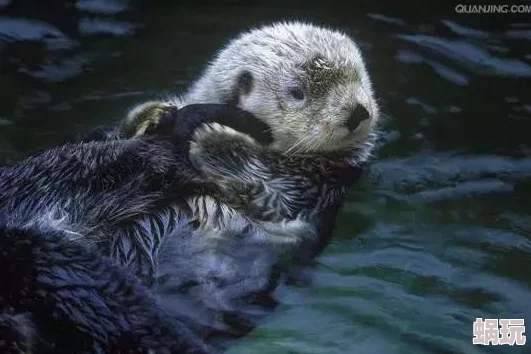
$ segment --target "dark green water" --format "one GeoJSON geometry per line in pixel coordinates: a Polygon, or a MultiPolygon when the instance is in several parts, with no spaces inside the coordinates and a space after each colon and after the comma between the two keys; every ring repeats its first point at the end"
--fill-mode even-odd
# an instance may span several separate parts
{"type": "Polygon", "coordinates": [[[199,2],[134,2],[94,1],[15,1],[0,12],[0,162],[16,159],[104,123],[118,120],[133,103],[185,89],[211,56],[234,35],[252,26],[275,20],[299,18],[344,29],[359,41],[365,54],[386,119],[383,124],[382,143],[368,178],[353,190],[339,220],[337,231],[306,285],[283,289],[283,305],[248,336],[237,342],[229,353],[240,353],[531,353],[531,340],[524,346],[472,346],[472,323],[477,318],[524,318],[531,327],[531,15],[457,14],[452,3],[418,5],[375,0],[340,6],[328,1],[319,5],[306,2],[273,1],[263,5],[251,1],[199,2]],[[103,4],[107,15],[96,9],[94,4],[103,4]]]}

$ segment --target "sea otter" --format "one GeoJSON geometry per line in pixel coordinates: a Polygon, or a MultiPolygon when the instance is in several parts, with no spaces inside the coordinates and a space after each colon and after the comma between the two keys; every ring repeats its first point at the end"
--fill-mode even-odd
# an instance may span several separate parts
{"type": "MultiPolygon", "coordinates": [[[[157,299],[174,319],[190,317],[193,323],[210,335],[219,332],[240,335],[249,330],[268,308],[275,305],[274,289],[286,272],[311,259],[322,247],[333,228],[335,217],[346,196],[347,188],[356,181],[372,147],[378,112],[368,75],[358,48],[352,40],[337,31],[300,23],[280,23],[251,31],[232,41],[217,57],[184,97],[164,102],[149,102],[132,110],[123,124],[110,134],[104,134],[105,143],[121,145],[128,141],[137,142],[147,138],[160,139],[176,108],[195,103],[223,103],[239,107],[255,115],[271,132],[272,142],[263,144],[255,137],[225,124],[209,124],[194,130],[192,141],[182,153],[190,159],[194,172],[185,169],[178,172],[195,176],[193,180],[181,180],[182,186],[170,186],[165,178],[143,186],[134,182],[145,166],[133,160],[130,166],[115,165],[118,170],[131,171],[131,177],[120,174],[120,179],[101,179],[88,186],[116,187],[121,182],[131,198],[109,199],[113,207],[107,211],[105,201],[99,200],[102,208],[95,208],[102,219],[87,229],[61,222],[61,228],[71,237],[85,239],[103,245],[104,253],[139,274],[151,288],[157,299]],[[142,199],[157,182],[168,188],[160,191],[161,202],[146,208],[142,199]],[[190,211],[195,229],[184,234],[175,230],[190,220],[182,215],[184,209],[190,211]],[[138,214],[127,213],[128,207],[137,203],[141,208],[138,214]],[[205,186],[210,186],[199,195],[186,194],[205,186]],[[115,231],[110,240],[107,233],[96,233],[110,228],[115,231]],[[200,183],[190,189],[189,182],[200,183]]],[[[42,189],[21,188],[16,194],[29,198],[42,189]]],[[[60,208],[51,220],[70,221],[70,214],[63,220],[60,208]]],[[[68,199],[67,209],[79,201],[84,204],[84,198],[68,199]]],[[[87,140],[87,144],[99,144],[101,137],[87,140]]],[[[78,166],[73,172],[85,171],[85,166],[78,166]]]]}
{"type": "MultiPolygon", "coordinates": [[[[217,121],[231,125],[224,118],[238,118],[235,127],[241,127],[245,120],[255,118],[241,110],[220,105],[192,105],[175,112],[175,116],[164,124],[164,133],[157,136],[143,136],[127,140],[105,140],[70,143],[41,152],[8,166],[0,166],[0,282],[0,352],[8,353],[216,353],[215,349],[205,343],[193,330],[194,325],[175,312],[175,300],[171,304],[151,293],[142,269],[152,271],[158,256],[153,247],[170,254],[173,244],[189,237],[193,230],[185,200],[195,194],[214,193],[215,188],[199,181],[199,175],[188,159],[189,139],[196,126],[209,120],[207,115],[216,117],[217,121]],[[138,218],[150,215],[156,221],[158,213],[172,207],[171,231],[163,241],[152,238],[134,239],[124,237],[138,218]],[[150,251],[139,254],[138,249],[150,251]]],[[[255,139],[269,141],[270,137],[260,132],[255,139]]],[[[253,121],[253,128],[261,122],[253,121]]]]}
{"type": "MultiPolygon", "coordinates": [[[[348,188],[359,178],[362,168],[372,151],[379,114],[370,79],[359,48],[351,38],[335,30],[298,22],[285,22],[265,26],[245,33],[230,42],[215,58],[200,77],[183,96],[163,101],[150,101],[134,107],[115,132],[115,136],[126,138],[151,134],[171,109],[194,103],[223,103],[239,107],[251,113],[268,126],[274,140],[265,147],[246,134],[221,124],[207,124],[195,131],[188,156],[205,181],[215,184],[222,194],[195,196],[187,200],[198,225],[197,230],[173,249],[171,267],[161,264],[165,270],[157,275],[158,292],[171,298],[175,291],[188,292],[199,304],[191,316],[203,313],[206,325],[242,333],[253,327],[255,315],[276,301],[270,295],[285,270],[294,270],[298,264],[308,261],[320,251],[333,230],[336,215],[346,196],[348,188]]],[[[139,221],[143,232],[151,234],[161,232],[149,227],[149,217],[139,221]]]]}
{"type": "Polygon", "coordinates": [[[373,147],[375,126],[379,117],[379,110],[372,89],[372,85],[359,49],[352,39],[337,31],[298,22],[284,22],[270,25],[245,33],[230,42],[216,57],[184,96],[161,102],[148,102],[133,108],[117,132],[117,136],[128,137],[142,135],[149,126],[156,126],[168,110],[192,103],[222,103],[235,105],[251,113],[266,124],[272,133],[273,142],[265,148],[244,134],[218,124],[206,126],[195,132],[189,157],[206,179],[216,183],[236,197],[232,204],[222,205],[207,196],[196,198],[190,201],[203,227],[223,227],[234,212],[234,205],[240,205],[239,211],[254,215],[259,220],[293,220],[305,210],[319,211],[335,203],[335,194],[353,182],[347,171],[356,169],[368,159],[373,147]],[[327,184],[331,184],[331,192],[327,193],[327,184]]]}

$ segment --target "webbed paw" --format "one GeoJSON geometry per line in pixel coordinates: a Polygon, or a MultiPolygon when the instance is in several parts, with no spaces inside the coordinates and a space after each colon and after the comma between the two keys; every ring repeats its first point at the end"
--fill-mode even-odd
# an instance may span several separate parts
{"type": "Polygon", "coordinates": [[[242,183],[250,183],[246,179],[249,174],[260,168],[261,164],[257,157],[258,145],[254,139],[247,135],[231,128],[217,123],[210,124],[205,124],[196,130],[190,143],[189,157],[192,163],[198,170],[202,172],[207,179],[221,183],[232,181],[238,181],[242,183]]]}
{"type": "Polygon", "coordinates": [[[130,138],[154,132],[161,122],[165,120],[168,116],[172,116],[176,114],[178,107],[170,103],[159,101],[150,101],[137,106],[130,111],[127,116],[118,128],[118,133],[121,138],[130,138]]]}

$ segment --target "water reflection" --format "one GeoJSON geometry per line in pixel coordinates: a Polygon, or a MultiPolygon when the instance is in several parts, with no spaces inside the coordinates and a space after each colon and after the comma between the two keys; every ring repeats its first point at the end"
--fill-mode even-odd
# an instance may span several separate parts
{"type": "Polygon", "coordinates": [[[76,9],[81,11],[85,11],[94,13],[111,14],[116,14],[124,11],[129,8],[129,2],[125,0],[121,1],[117,0],[78,0],[75,4],[76,9]]]}
{"type": "Polygon", "coordinates": [[[79,32],[83,35],[87,35],[106,34],[118,36],[129,36],[135,33],[136,26],[132,24],[125,22],[121,22],[113,20],[108,19],[92,18],[82,18],[79,23],[79,32]]]}
{"type": "Polygon", "coordinates": [[[31,19],[2,17],[0,20],[0,38],[3,43],[8,43],[28,41],[35,41],[44,44],[49,51],[63,49],[69,49],[76,45],[77,43],[69,38],[63,33],[55,27],[47,23],[40,21],[31,19]]]}
{"type": "MultiPolygon", "coordinates": [[[[464,40],[451,40],[422,35],[398,35],[399,38],[417,45],[426,51],[434,53],[443,58],[449,59],[454,63],[467,68],[470,71],[478,74],[503,76],[510,77],[520,77],[525,78],[531,76],[531,66],[521,60],[497,57],[486,50],[464,40]]],[[[501,50],[499,46],[496,50],[501,50]]]]}

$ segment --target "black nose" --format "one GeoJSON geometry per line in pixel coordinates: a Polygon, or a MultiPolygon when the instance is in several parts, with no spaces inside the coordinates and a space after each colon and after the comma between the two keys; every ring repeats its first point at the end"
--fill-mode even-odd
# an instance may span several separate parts
{"type": "Polygon", "coordinates": [[[347,128],[351,131],[353,131],[358,127],[361,122],[365,120],[370,118],[370,115],[367,109],[362,105],[358,104],[348,119],[346,123],[347,128]]]}

